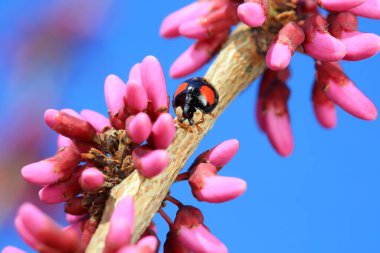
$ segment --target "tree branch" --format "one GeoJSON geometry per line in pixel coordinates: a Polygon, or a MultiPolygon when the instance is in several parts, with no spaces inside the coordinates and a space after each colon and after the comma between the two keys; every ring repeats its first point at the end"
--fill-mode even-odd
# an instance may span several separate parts
{"type": "Polygon", "coordinates": [[[143,178],[136,170],[127,178],[113,189],[110,196],[107,201],[105,209],[100,223],[87,248],[86,252],[102,252],[105,244],[105,239],[109,229],[109,221],[114,208],[118,200],[128,195],[133,195],[135,202],[135,227],[133,237],[133,242],[136,242],[140,236],[150,224],[151,220],[160,207],[171,186],[179,173],[204,136],[211,128],[215,122],[231,101],[262,73],[265,67],[265,58],[264,56],[270,36],[258,28],[254,30],[240,24],[239,27],[234,31],[209,69],[205,76],[215,87],[219,94],[219,102],[214,112],[214,117],[206,114],[204,123],[201,124],[202,131],[198,132],[195,127],[193,132],[177,127],[176,136],[172,144],[168,150],[171,157],[171,163],[161,174],[151,179],[143,178]]]}

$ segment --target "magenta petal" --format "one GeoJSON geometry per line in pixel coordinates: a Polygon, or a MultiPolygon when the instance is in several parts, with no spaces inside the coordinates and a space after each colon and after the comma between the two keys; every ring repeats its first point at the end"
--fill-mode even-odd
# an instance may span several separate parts
{"type": "Polygon", "coordinates": [[[289,46],[281,43],[272,43],[267,53],[266,58],[266,63],[269,68],[276,71],[282,70],[286,68],[289,64],[292,56],[292,52],[289,48],[289,46]]]}
{"type": "Polygon", "coordinates": [[[139,82],[132,79],[130,81],[129,79],[126,89],[125,102],[129,112],[133,114],[144,111],[147,107],[148,103],[148,99],[147,94],[144,87],[139,82]]]}
{"type": "Polygon", "coordinates": [[[227,253],[228,251],[225,245],[221,242],[213,235],[202,225],[198,225],[198,226],[190,228],[184,227],[186,226],[182,226],[178,232],[178,239],[185,247],[194,252],[201,253],[216,253],[214,252],[223,253],[227,253]]]}
{"type": "Polygon", "coordinates": [[[249,26],[254,27],[260,27],[265,22],[266,18],[266,14],[261,5],[257,3],[248,2],[239,5],[238,9],[237,9],[240,20],[249,26]]]}
{"type": "Polygon", "coordinates": [[[126,121],[126,130],[128,135],[134,143],[141,143],[148,139],[149,136],[152,130],[152,125],[151,121],[149,117],[146,113],[141,112],[134,116],[130,116],[126,121]]]}
{"type": "Polygon", "coordinates": [[[199,17],[203,16],[204,14],[208,12],[210,3],[205,1],[203,2],[195,2],[180,9],[166,17],[162,23],[160,30],[160,34],[162,37],[169,38],[179,36],[179,26],[183,23],[189,20],[199,17]]]}
{"type": "Polygon", "coordinates": [[[64,147],[68,147],[72,145],[73,143],[71,139],[60,134],[59,134],[57,138],[57,145],[58,149],[64,147]]]}
{"type": "Polygon", "coordinates": [[[111,115],[115,116],[116,115],[123,110],[124,106],[124,101],[123,97],[125,93],[125,85],[124,83],[118,76],[114,75],[110,75],[106,77],[104,89],[107,107],[111,115]]]}
{"type": "Polygon", "coordinates": [[[200,68],[209,61],[212,57],[204,48],[198,49],[193,45],[192,45],[184,52],[178,57],[172,65],[169,72],[171,77],[176,78],[182,77],[194,72],[200,68]]]}
{"type": "Polygon", "coordinates": [[[356,15],[374,19],[380,19],[380,0],[365,0],[364,3],[354,8],[349,10],[351,12],[356,15]]]}
{"type": "Polygon", "coordinates": [[[235,139],[230,139],[219,144],[212,149],[208,152],[205,158],[213,165],[216,167],[222,167],[228,163],[234,156],[238,150],[239,148],[239,141],[235,139]]]}
{"type": "Polygon", "coordinates": [[[346,50],[344,44],[337,39],[332,36],[328,33],[321,33],[316,31],[313,38],[311,42],[307,43],[304,43],[304,47],[307,53],[314,58],[318,60],[327,61],[331,62],[332,61],[337,61],[343,58],[346,54],[346,50]]]}
{"type": "Polygon", "coordinates": [[[346,60],[351,60],[355,61],[363,59],[368,58],[376,54],[380,49],[380,37],[375,34],[370,33],[352,32],[342,32],[341,39],[347,50],[347,55],[343,58],[346,60]]]}
{"type": "Polygon", "coordinates": [[[376,108],[369,98],[364,95],[351,81],[347,81],[347,83],[342,85],[338,84],[332,80],[325,89],[326,94],[334,103],[338,105],[343,109],[354,116],[366,120],[375,120],[377,117],[377,110],[376,108]]]}
{"type": "Polygon", "coordinates": [[[97,112],[90,110],[82,110],[80,114],[81,114],[81,116],[93,126],[98,133],[102,133],[106,128],[111,128],[110,122],[108,118],[107,118],[103,115],[97,112]]]}
{"type": "Polygon", "coordinates": [[[318,121],[323,127],[328,128],[333,128],[336,126],[337,122],[337,118],[335,106],[328,103],[315,103],[313,104],[314,108],[314,112],[318,121]]]}
{"type": "Polygon", "coordinates": [[[96,168],[92,167],[93,168],[86,168],[81,174],[80,179],[79,177],[79,182],[83,190],[87,191],[88,192],[95,192],[100,189],[104,182],[104,177],[103,173],[96,168]]]}
{"type": "Polygon", "coordinates": [[[265,131],[272,145],[279,154],[283,156],[289,156],[293,150],[294,143],[293,142],[292,131],[291,131],[289,115],[287,114],[277,115],[275,110],[272,106],[266,110],[264,117],[265,131]]]}
{"type": "Polygon", "coordinates": [[[158,242],[156,237],[154,236],[146,236],[138,241],[136,245],[139,249],[146,250],[146,253],[154,253],[156,250],[158,246],[158,242]]]}
{"type": "Polygon", "coordinates": [[[29,203],[24,203],[19,209],[18,216],[23,224],[30,234],[36,238],[36,240],[49,247],[54,247],[59,252],[74,252],[77,250],[79,243],[77,235],[72,231],[62,231],[54,221],[36,207],[29,203]]]}
{"type": "Polygon", "coordinates": [[[245,181],[241,179],[232,177],[214,176],[209,176],[204,178],[204,184],[201,189],[195,191],[193,190],[197,199],[201,201],[205,201],[211,203],[216,203],[225,202],[233,199],[239,196],[246,191],[247,185],[245,181]]]}
{"type": "Polygon", "coordinates": [[[4,248],[1,252],[2,253],[26,253],[26,252],[22,250],[12,246],[8,246],[4,248]]]}
{"type": "Polygon", "coordinates": [[[157,175],[163,171],[167,167],[169,163],[169,153],[164,150],[149,150],[145,148],[137,148],[133,151],[132,156],[133,162],[136,167],[142,175],[149,178],[157,175]]]}
{"type": "Polygon", "coordinates": [[[55,129],[57,123],[56,122],[56,117],[59,113],[59,111],[54,109],[47,109],[44,114],[44,118],[45,122],[50,128],[55,129]]]}
{"type": "Polygon", "coordinates": [[[27,181],[31,183],[41,185],[45,185],[56,182],[60,179],[61,175],[61,173],[56,171],[54,168],[54,163],[50,161],[43,160],[35,163],[29,164],[23,167],[21,171],[22,177],[27,181]]]}
{"type": "Polygon", "coordinates": [[[358,6],[362,4],[366,0],[318,0],[319,4],[324,8],[328,10],[335,11],[343,11],[351,9],[358,6]]]}
{"type": "Polygon", "coordinates": [[[142,83],[147,93],[148,97],[152,102],[153,110],[155,111],[159,111],[163,109],[168,110],[168,97],[166,89],[166,85],[165,78],[162,67],[159,61],[153,56],[148,56],[143,59],[141,69],[141,73],[142,83]]]}
{"type": "Polygon", "coordinates": [[[133,80],[134,81],[140,84],[141,84],[141,63],[138,63],[134,65],[131,69],[129,75],[129,81],[133,80]]]}
{"type": "Polygon", "coordinates": [[[174,121],[172,117],[169,113],[162,113],[157,119],[154,123],[152,129],[152,138],[155,148],[160,149],[165,149],[170,145],[174,138],[176,129],[175,128],[174,121]]]}
{"type": "Polygon", "coordinates": [[[20,235],[23,240],[31,247],[34,249],[37,249],[41,243],[37,241],[35,237],[26,229],[20,217],[16,217],[15,220],[15,227],[17,231],[20,235]]]}
{"type": "Polygon", "coordinates": [[[209,37],[208,31],[206,27],[200,24],[200,19],[194,19],[189,21],[188,21],[180,25],[179,30],[180,34],[186,37],[196,39],[205,39],[209,37]]]}
{"type": "Polygon", "coordinates": [[[134,227],[134,201],[132,196],[126,196],[118,202],[112,215],[110,221],[110,226],[109,231],[107,235],[106,240],[105,252],[114,252],[119,249],[123,246],[130,244],[134,227]]]}

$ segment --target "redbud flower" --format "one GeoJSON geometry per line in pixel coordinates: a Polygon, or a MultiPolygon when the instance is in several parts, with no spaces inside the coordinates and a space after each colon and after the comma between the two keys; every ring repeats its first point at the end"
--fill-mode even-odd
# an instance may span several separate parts
{"type": "Polygon", "coordinates": [[[327,97],[332,101],[354,116],[366,120],[372,120],[376,119],[377,115],[377,109],[373,104],[353,83],[344,73],[338,63],[328,63],[316,62],[317,77],[317,81],[323,84],[322,88],[327,97]]]}
{"type": "Polygon", "coordinates": [[[193,252],[206,253],[219,252],[221,253],[228,252],[226,246],[222,243],[214,236],[210,233],[208,229],[204,226],[203,221],[203,216],[200,210],[192,206],[182,206],[178,211],[175,219],[173,229],[176,234],[178,242],[182,244],[184,247],[193,252]]]}
{"type": "Polygon", "coordinates": [[[178,78],[189,74],[200,68],[212,58],[227,38],[228,33],[231,26],[237,24],[239,20],[237,13],[238,1],[221,0],[210,0],[208,1],[201,1],[193,3],[177,11],[166,17],[161,26],[160,32],[161,36],[168,38],[172,38],[180,35],[197,40],[195,44],[189,47],[173,64],[170,70],[170,76],[178,78]]]}
{"type": "MultiPolygon", "coordinates": [[[[105,95],[109,118],[90,110],[83,110],[80,114],[70,109],[56,110],[50,109],[45,112],[45,121],[49,127],[58,133],[58,150],[55,156],[23,167],[22,176],[29,182],[43,186],[39,193],[40,200],[49,204],[65,202],[64,207],[70,225],[68,229],[61,230],[53,221],[28,203],[22,206],[16,219],[16,227],[23,238],[31,247],[42,252],[83,252],[95,231],[111,189],[136,170],[144,177],[154,177],[163,171],[169,163],[170,157],[166,150],[174,138],[175,132],[174,120],[168,112],[169,103],[163,71],[159,62],[154,56],[147,56],[142,63],[134,66],[129,74],[131,78],[126,84],[118,77],[114,75],[108,76],[105,81],[105,95]],[[76,228],[74,237],[71,227],[76,228]],[[27,212],[33,213],[27,218],[27,212]]],[[[123,247],[130,247],[133,252],[143,252],[148,249],[152,252],[156,251],[157,246],[147,245],[153,243],[150,237],[134,245],[130,245],[134,218],[132,197],[127,197],[119,202],[111,220],[111,227],[107,239],[106,252],[115,252],[123,247]],[[120,232],[125,236],[120,238],[120,232]]]]}
{"type": "Polygon", "coordinates": [[[236,12],[239,19],[247,25],[255,28],[252,32],[252,40],[256,43],[252,47],[260,54],[265,53],[267,67],[273,71],[265,71],[261,84],[256,106],[256,116],[259,127],[267,136],[272,145],[280,155],[287,156],[291,154],[294,145],[290,123],[290,117],[287,105],[290,91],[286,84],[286,79],[280,78],[276,71],[288,71],[292,57],[296,51],[309,55],[316,61],[317,77],[313,89],[312,102],[315,114],[320,124],[327,128],[333,128],[337,123],[337,117],[335,109],[335,104],[339,106],[356,117],[367,120],[374,120],[377,116],[377,110],[371,101],[357,89],[341,70],[337,70],[333,67],[333,73],[324,66],[332,66],[342,60],[357,61],[376,55],[380,48],[380,38],[377,34],[359,32],[357,16],[380,19],[380,0],[310,0],[288,1],[246,0],[210,0],[196,2],[168,16],[164,21],[161,28],[161,36],[169,38],[181,35],[199,40],[179,57],[172,66],[170,74],[176,78],[192,73],[207,63],[225,41],[229,30],[226,25],[224,30],[217,35],[212,33],[206,38],[209,27],[200,21],[189,22],[189,20],[197,20],[215,11],[215,6],[235,6],[229,10],[229,17],[233,17],[234,22],[230,22],[229,27],[236,24],[236,12]],[[319,12],[318,6],[331,11],[326,17],[319,12]],[[203,49],[215,42],[215,47],[210,47],[203,49]]]}

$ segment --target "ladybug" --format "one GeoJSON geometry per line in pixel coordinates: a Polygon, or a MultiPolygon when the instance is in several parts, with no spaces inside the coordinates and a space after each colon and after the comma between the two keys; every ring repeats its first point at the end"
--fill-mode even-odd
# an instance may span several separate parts
{"type": "Polygon", "coordinates": [[[203,122],[203,114],[208,114],[212,112],[216,107],[218,102],[219,96],[216,90],[210,82],[205,79],[201,77],[196,77],[187,80],[180,84],[175,93],[172,102],[175,112],[179,121],[182,123],[187,119],[191,127],[194,123],[198,124],[203,122]],[[202,114],[202,118],[194,121],[194,117],[199,115],[198,111],[202,114]]]}

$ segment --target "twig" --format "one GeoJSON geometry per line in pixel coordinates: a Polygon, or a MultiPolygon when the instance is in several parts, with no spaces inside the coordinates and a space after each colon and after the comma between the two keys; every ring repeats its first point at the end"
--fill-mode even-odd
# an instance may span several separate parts
{"type": "Polygon", "coordinates": [[[239,25],[239,27],[234,31],[208,71],[205,77],[213,83],[219,94],[219,103],[214,112],[214,116],[206,115],[204,123],[201,124],[202,131],[187,131],[181,128],[177,128],[176,136],[172,145],[168,148],[171,158],[171,163],[161,174],[151,179],[147,179],[141,176],[135,171],[127,178],[113,189],[107,203],[100,223],[87,248],[86,252],[97,253],[103,250],[107,233],[109,228],[109,220],[116,203],[120,199],[128,195],[133,195],[135,202],[135,227],[133,235],[133,242],[135,242],[149,225],[155,213],[158,211],[170,188],[180,171],[205,135],[211,128],[217,119],[226,108],[230,102],[263,72],[265,66],[264,55],[268,42],[269,35],[261,30],[253,30],[243,25],[239,25]]]}

